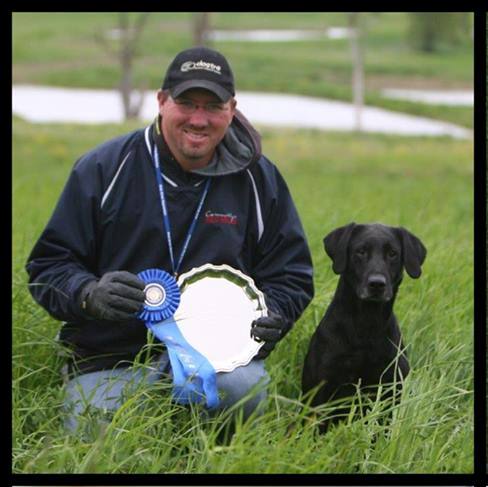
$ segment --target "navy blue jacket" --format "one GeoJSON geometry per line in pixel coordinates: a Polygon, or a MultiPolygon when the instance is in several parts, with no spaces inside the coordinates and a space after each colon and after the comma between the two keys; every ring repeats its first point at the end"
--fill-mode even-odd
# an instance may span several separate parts
{"type": "Polygon", "coordinates": [[[31,294],[54,318],[64,321],[60,339],[72,349],[81,371],[91,371],[112,367],[121,361],[132,361],[147,342],[147,329],[140,320],[119,323],[90,319],[80,307],[80,290],[91,280],[98,279],[108,271],[125,270],[136,274],[148,268],[160,268],[172,273],[151,152],[156,142],[160,154],[175,255],[177,260],[203,189],[202,183],[206,177],[211,177],[211,185],[198,222],[180,269],[180,274],[205,263],[227,264],[252,277],[264,294],[269,307],[295,322],[313,297],[312,262],[301,223],[287,187],[277,168],[261,152],[259,135],[238,111],[229,129],[209,166],[199,171],[184,173],[174,159],[159,132],[159,122],[104,143],[84,155],[76,162],[51,218],[29,256],[27,264],[31,294]]]}

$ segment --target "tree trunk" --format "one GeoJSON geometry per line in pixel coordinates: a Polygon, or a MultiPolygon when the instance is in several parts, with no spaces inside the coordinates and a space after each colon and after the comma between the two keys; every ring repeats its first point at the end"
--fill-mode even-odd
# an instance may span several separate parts
{"type": "Polygon", "coordinates": [[[121,74],[120,91],[122,99],[125,119],[130,119],[137,118],[142,107],[144,97],[142,92],[135,93],[133,77],[133,62],[135,58],[137,45],[141,32],[149,14],[145,12],[139,16],[131,27],[127,13],[121,13],[119,16],[119,25],[121,36],[120,40],[119,57],[122,72],[121,74]],[[133,96],[138,96],[137,101],[133,96]]]}
{"type": "Polygon", "coordinates": [[[195,46],[209,46],[208,32],[210,28],[210,13],[206,12],[194,14],[194,18],[193,41],[195,46]]]}
{"type": "Polygon", "coordinates": [[[359,132],[362,131],[362,111],[364,103],[364,74],[362,40],[360,22],[360,13],[356,12],[348,14],[349,20],[349,24],[351,35],[352,62],[353,66],[352,75],[352,81],[353,101],[355,116],[354,129],[359,132]]]}
{"type": "Polygon", "coordinates": [[[121,73],[120,90],[123,103],[124,115],[125,119],[133,118],[133,113],[131,109],[131,98],[133,82],[132,71],[132,57],[130,45],[130,38],[127,14],[121,13],[119,17],[120,43],[119,57],[121,69],[121,73]]]}

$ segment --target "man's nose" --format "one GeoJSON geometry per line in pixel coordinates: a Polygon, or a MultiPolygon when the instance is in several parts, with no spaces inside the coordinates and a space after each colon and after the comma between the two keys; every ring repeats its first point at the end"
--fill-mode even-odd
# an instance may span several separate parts
{"type": "Polygon", "coordinates": [[[208,124],[208,115],[206,111],[204,106],[201,106],[197,105],[195,109],[191,115],[190,114],[189,122],[190,124],[200,126],[204,126],[208,124]]]}

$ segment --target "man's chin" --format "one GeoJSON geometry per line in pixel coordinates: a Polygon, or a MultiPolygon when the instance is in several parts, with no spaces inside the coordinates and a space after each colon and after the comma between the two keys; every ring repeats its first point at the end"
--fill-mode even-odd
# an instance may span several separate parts
{"type": "Polygon", "coordinates": [[[184,165],[180,163],[186,170],[190,170],[199,169],[207,166],[211,159],[211,157],[209,157],[205,154],[190,153],[185,155],[185,163],[184,165]]]}
{"type": "Polygon", "coordinates": [[[197,146],[193,145],[194,146],[186,146],[182,152],[183,155],[189,160],[199,160],[203,159],[207,157],[210,151],[209,147],[201,145],[197,146]]]}

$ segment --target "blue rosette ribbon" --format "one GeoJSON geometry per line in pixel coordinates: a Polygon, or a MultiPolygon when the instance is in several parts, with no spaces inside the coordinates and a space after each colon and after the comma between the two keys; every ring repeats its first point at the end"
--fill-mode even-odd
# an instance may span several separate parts
{"type": "Polygon", "coordinates": [[[172,396],[175,401],[182,404],[199,403],[205,400],[209,409],[219,406],[219,401],[215,370],[208,360],[188,343],[182,334],[174,318],[174,314],[179,306],[181,295],[176,280],[168,273],[159,269],[149,269],[139,273],[138,277],[146,283],[145,290],[146,297],[143,309],[137,315],[158,339],[166,345],[173,375],[173,387],[172,396]]]}
{"type": "Polygon", "coordinates": [[[139,273],[138,277],[146,283],[144,291],[146,296],[143,309],[139,312],[138,317],[145,322],[156,323],[164,320],[173,316],[179,305],[181,296],[179,288],[175,279],[168,273],[159,269],[148,269],[139,273]]]}

